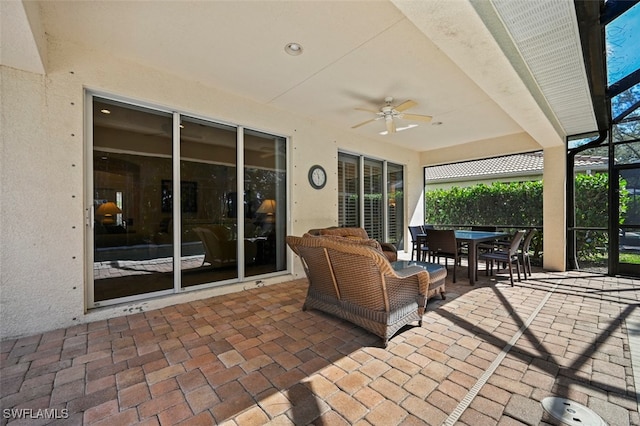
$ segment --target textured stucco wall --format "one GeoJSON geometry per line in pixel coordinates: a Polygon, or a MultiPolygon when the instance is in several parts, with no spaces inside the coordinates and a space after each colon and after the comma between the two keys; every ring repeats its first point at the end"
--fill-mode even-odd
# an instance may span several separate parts
{"type": "Polygon", "coordinates": [[[0,323],[3,337],[58,327],[69,324],[82,315],[84,305],[83,280],[82,147],[82,97],[67,91],[66,76],[57,83],[44,76],[4,68],[1,75],[2,109],[2,149],[0,226],[1,254],[1,300],[0,323]]]}
{"type": "MultiPolygon", "coordinates": [[[[0,323],[1,339],[9,338],[161,307],[175,303],[233,291],[242,291],[243,284],[214,288],[85,312],[86,275],[92,273],[85,257],[85,213],[88,203],[85,193],[85,160],[84,97],[85,89],[145,102],[290,137],[290,221],[288,233],[299,235],[311,228],[337,224],[337,155],[339,148],[405,165],[405,189],[407,193],[407,223],[421,220],[422,170],[417,153],[355,136],[344,129],[338,129],[274,108],[267,107],[225,92],[123,59],[84,49],[79,46],[58,44],[54,41],[48,45],[47,75],[43,76],[0,66],[1,115],[0,212],[0,323]],[[322,164],[329,176],[327,186],[321,191],[312,189],[307,182],[308,168],[314,164],[322,164]]],[[[291,279],[291,274],[266,280],[270,283],[291,279]]],[[[297,276],[303,273],[296,259],[293,272],[297,276]]]]}

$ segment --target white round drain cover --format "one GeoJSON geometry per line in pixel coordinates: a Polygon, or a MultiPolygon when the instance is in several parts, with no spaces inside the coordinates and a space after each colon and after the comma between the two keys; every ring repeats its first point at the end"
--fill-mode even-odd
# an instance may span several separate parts
{"type": "Polygon", "coordinates": [[[567,399],[556,397],[547,397],[541,401],[543,408],[554,418],[566,424],[573,426],[607,426],[603,419],[590,409],[579,403],[567,399]]]}

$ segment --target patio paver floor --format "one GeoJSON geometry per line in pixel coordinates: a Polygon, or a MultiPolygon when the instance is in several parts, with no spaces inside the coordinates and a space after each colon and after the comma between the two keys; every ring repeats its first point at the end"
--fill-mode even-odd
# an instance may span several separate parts
{"type": "Polygon", "coordinates": [[[2,342],[0,347],[2,424],[43,424],[256,425],[269,424],[393,425],[397,424],[516,425],[558,424],[543,409],[539,401],[548,396],[564,397],[589,407],[611,425],[640,425],[636,395],[640,341],[640,281],[575,272],[549,273],[537,271],[532,279],[510,286],[505,273],[491,278],[479,272],[479,282],[472,288],[463,277],[456,285],[447,280],[447,300],[430,299],[422,327],[407,326],[392,338],[386,350],[380,347],[380,339],[349,323],[320,312],[301,310],[307,286],[306,280],[297,280],[2,342]],[[13,419],[11,409],[30,409],[14,412],[37,417],[52,413],[69,417],[62,419],[13,419]]]}

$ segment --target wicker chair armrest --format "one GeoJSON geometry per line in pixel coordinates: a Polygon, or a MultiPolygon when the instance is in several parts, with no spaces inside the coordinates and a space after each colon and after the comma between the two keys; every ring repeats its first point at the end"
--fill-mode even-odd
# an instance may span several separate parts
{"type": "Polygon", "coordinates": [[[430,277],[428,272],[422,268],[417,266],[410,266],[399,271],[393,271],[395,276],[387,276],[386,279],[387,283],[394,283],[397,281],[401,281],[403,286],[415,286],[420,296],[426,297],[429,287],[430,281],[430,277]]]}
{"type": "Polygon", "coordinates": [[[424,311],[424,307],[426,304],[429,281],[429,274],[424,270],[418,273],[404,277],[387,276],[386,280],[387,296],[389,304],[389,308],[392,312],[412,302],[417,302],[421,316],[424,311]]]}
{"type": "Polygon", "coordinates": [[[380,247],[381,245],[382,250],[392,252],[397,252],[397,248],[392,243],[380,242],[379,241],[380,247]]]}

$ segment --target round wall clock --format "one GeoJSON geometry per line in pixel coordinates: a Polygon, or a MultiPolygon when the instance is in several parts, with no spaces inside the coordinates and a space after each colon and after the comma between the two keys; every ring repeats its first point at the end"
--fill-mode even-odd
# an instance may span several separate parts
{"type": "Polygon", "coordinates": [[[326,177],[327,179],[326,173],[323,167],[319,165],[314,165],[309,169],[308,178],[310,184],[313,188],[317,189],[321,189],[325,186],[326,182],[326,177]]]}

